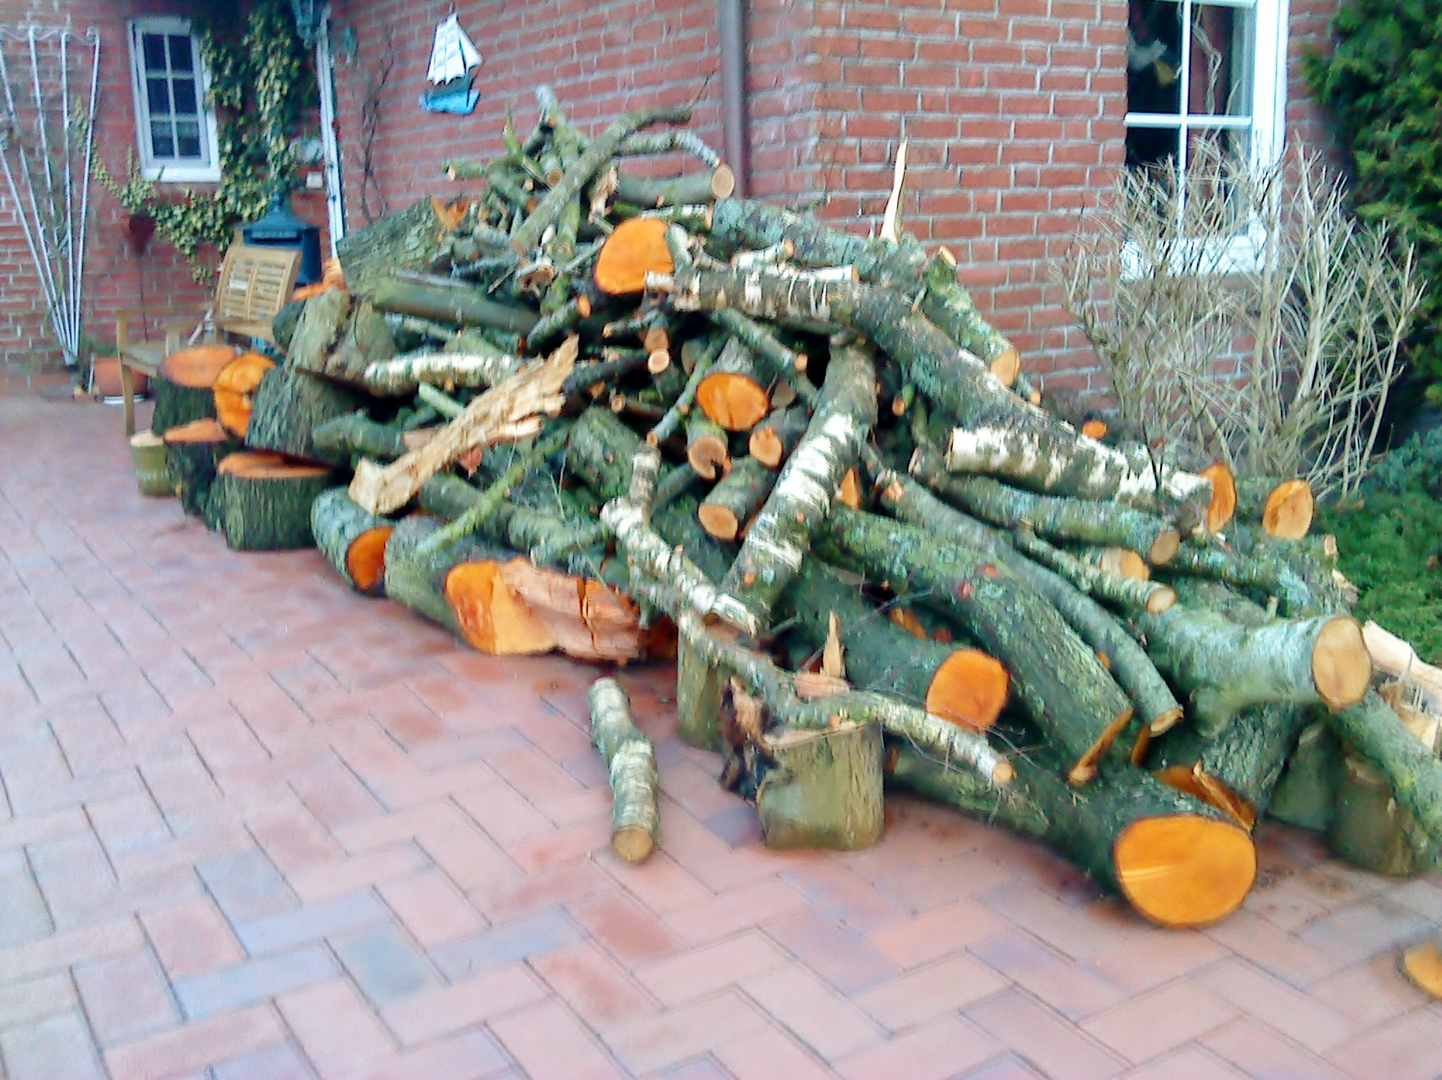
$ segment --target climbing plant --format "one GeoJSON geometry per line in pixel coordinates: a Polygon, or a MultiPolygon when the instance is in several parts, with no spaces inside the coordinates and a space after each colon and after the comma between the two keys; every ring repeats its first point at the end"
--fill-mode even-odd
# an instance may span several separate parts
{"type": "Polygon", "coordinates": [[[122,179],[100,165],[96,177],[131,214],[146,214],[154,221],[156,234],[187,259],[198,282],[206,280],[214,270],[196,258],[202,246],[226,247],[236,225],[259,218],[274,195],[291,189],[299,167],[290,146],[314,92],[314,75],[297,35],[289,6],[284,0],[258,0],[243,19],[234,6],[197,2],[192,21],[208,76],[207,103],[217,115],[220,180],[214,191],[171,186],[145,179],[132,150],[122,179]]]}

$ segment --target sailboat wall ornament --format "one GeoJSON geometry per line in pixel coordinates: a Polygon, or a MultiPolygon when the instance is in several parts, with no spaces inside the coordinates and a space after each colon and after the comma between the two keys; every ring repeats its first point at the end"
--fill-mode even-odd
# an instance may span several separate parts
{"type": "Polygon", "coordinates": [[[459,24],[457,16],[453,12],[437,25],[427,73],[428,81],[438,85],[420,96],[419,106],[426,111],[462,115],[470,115],[478,101],[479,92],[472,88],[475,68],[482,62],[482,57],[469,37],[459,24]]]}

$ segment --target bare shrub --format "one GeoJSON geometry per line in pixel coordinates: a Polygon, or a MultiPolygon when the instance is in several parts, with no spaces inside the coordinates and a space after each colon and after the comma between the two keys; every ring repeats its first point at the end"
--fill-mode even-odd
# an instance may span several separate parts
{"type": "Polygon", "coordinates": [[[1422,293],[1413,250],[1377,223],[1359,221],[1349,213],[1343,189],[1314,155],[1293,156],[1270,168],[1256,168],[1204,145],[1194,153],[1186,177],[1174,170],[1123,171],[1105,205],[1082,228],[1060,272],[1066,310],[1085,330],[1108,376],[1122,418],[1140,433],[1157,458],[1179,455],[1184,446],[1228,463],[1240,477],[1307,477],[1320,498],[1352,495],[1372,464],[1387,392],[1402,370],[1401,346],[1422,293]]]}

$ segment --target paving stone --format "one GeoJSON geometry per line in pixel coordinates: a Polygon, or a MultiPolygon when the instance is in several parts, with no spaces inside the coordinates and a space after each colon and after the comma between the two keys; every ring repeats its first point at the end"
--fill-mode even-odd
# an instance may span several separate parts
{"type": "Polygon", "coordinates": [[[351,977],[370,1002],[377,1007],[381,1008],[438,984],[439,979],[421,951],[395,927],[387,925],[356,935],[332,940],[332,946],[351,977]]]}
{"type": "Polygon", "coordinates": [[[241,923],[277,914],[298,906],[296,899],[274,864],[258,849],[202,861],[195,867],[222,911],[232,923],[241,923]]]}
{"type": "Polygon", "coordinates": [[[562,911],[554,910],[496,925],[472,937],[442,944],[430,950],[431,957],[448,979],[457,980],[476,972],[543,954],[584,936],[584,931],[562,911]]]}
{"type": "Polygon", "coordinates": [[[359,929],[388,921],[390,914],[374,892],[367,890],[348,894],[336,898],[235,924],[236,935],[249,954],[255,955],[295,948],[299,945],[347,934],[359,929]]]}
{"type": "Polygon", "coordinates": [[[1238,1015],[1238,1010],[1222,998],[1191,982],[1179,981],[1117,1005],[1082,1022],[1082,1028],[1132,1062],[1139,1064],[1217,1029],[1238,1015]]]}
{"type": "Polygon", "coordinates": [[[112,1080],[168,1080],[241,1054],[281,1043],[288,1037],[273,1009],[267,1006],[256,1006],[244,1010],[226,1013],[107,1050],[103,1057],[112,1080]]]}
{"type": "Polygon", "coordinates": [[[83,1016],[76,1012],[68,1012],[0,1033],[0,1056],[9,1080],[105,1080],[105,1076],[93,1045],[83,1016]]]}
{"type": "Polygon", "coordinates": [[[626,1080],[628,1074],[573,1014],[558,1002],[549,1001],[506,1015],[491,1022],[490,1029],[531,1080],[626,1080]]]}
{"type": "Polygon", "coordinates": [[[74,966],[74,976],[91,1028],[101,1047],[108,1047],[178,1024],[180,1017],[170,987],[153,953],[146,949],[74,966]]]}
{"type": "Polygon", "coordinates": [[[177,980],[173,990],[189,1018],[198,1019],[265,1001],[279,994],[331,979],[340,971],[330,952],[317,944],[289,952],[268,955],[199,975],[177,980]]]}

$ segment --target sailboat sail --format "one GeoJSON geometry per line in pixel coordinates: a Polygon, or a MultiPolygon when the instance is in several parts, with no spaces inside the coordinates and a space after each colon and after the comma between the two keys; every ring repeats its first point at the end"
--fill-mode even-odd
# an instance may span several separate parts
{"type": "Polygon", "coordinates": [[[471,68],[480,64],[482,57],[467,34],[459,25],[457,16],[453,13],[437,24],[427,75],[430,83],[443,84],[463,76],[471,68]]]}

